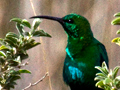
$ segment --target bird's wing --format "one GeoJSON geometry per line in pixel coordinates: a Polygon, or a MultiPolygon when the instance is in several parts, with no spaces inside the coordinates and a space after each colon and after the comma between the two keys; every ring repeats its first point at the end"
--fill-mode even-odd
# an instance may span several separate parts
{"type": "Polygon", "coordinates": [[[102,62],[105,61],[108,67],[108,57],[105,47],[102,43],[99,43],[98,45],[100,54],[101,56],[101,64],[102,66],[102,62]]]}

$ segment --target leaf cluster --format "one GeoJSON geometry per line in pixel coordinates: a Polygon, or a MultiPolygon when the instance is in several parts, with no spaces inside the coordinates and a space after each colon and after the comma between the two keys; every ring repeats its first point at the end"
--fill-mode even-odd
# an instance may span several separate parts
{"type": "MultiPolygon", "coordinates": [[[[119,12],[115,14],[114,13],[114,17],[117,17],[113,20],[112,20],[111,24],[114,25],[120,25],[120,12],[119,12]]],[[[120,46],[120,37],[117,37],[113,39],[112,42],[115,43],[120,46]]],[[[116,33],[116,34],[120,34],[120,28],[116,33]]]]}
{"type": "Polygon", "coordinates": [[[39,36],[51,37],[50,35],[42,30],[39,30],[38,27],[40,25],[41,21],[40,19],[34,19],[32,25],[25,19],[15,18],[14,18],[9,21],[14,21],[16,24],[16,28],[18,32],[18,34],[17,34],[13,32],[8,32],[5,37],[6,38],[0,38],[0,90],[2,89],[6,89],[9,90],[14,87],[17,83],[15,81],[22,78],[19,76],[23,73],[30,73],[28,74],[32,73],[28,70],[20,69],[22,64],[22,61],[27,58],[28,58],[27,50],[28,50],[40,44],[39,42],[35,42],[35,40],[31,37],[41,37],[39,36]],[[23,29],[26,27],[30,29],[29,32],[27,32],[23,29]]]}
{"type": "Polygon", "coordinates": [[[109,71],[108,68],[105,62],[103,62],[101,68],[100,66],[96,66],[94,67],[100,71],[100,72],[96,74],[95,81],[99,81],[96,83],[96,86],[105,90],[116,90],[120,89],[120,76],[117,76],[118,71],[120,68],[120,66],[116,66],[113,70],[110,69],[109,71]]]}

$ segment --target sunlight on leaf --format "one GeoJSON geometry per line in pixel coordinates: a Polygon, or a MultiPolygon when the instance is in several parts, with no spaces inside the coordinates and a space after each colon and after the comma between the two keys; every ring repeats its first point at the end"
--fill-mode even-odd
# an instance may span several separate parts
{"type": "Polygon", "coordinates": [[[113,25],[120,25],[120,17],[118,17],[114,19],[111,23],[113,25]]]}
{"type": "Polygon", "coordinates": [[[120,37],[116,37],[118,38],[115,38],[110,42],[115,43],[120,46],[120,37]]]}
{"type": "Polygon", "coordinates": [[[120,12],[119,12],[115,14],[114,13],[114,17],[120,17],[120,12]]]}
{"type": "Polygon", "coordinates": [[[39,18],[33,20],[33,25],[32,23],[33,30],[36,30],[39,25],[40,25],[41,21],[41,19],[37,19],[39,18]]]}
{"type": "Polygon", "coordinates": [[[20,75],[22,73],[26,73],[31,74],[31,72],[27,70],[21,69],[19,71],[20,75]]]}

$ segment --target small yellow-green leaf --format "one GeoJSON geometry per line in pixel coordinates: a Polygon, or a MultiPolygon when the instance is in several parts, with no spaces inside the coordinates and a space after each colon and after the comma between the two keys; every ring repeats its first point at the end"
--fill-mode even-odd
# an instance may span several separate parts
{"type": "Polygon", "coordinates": [[[114,79],[117,75],[118,71],[120,68],[120,66],[116,66],[113,70],[112,75],[114,79]]]}
{"type": "Polygon", "coordinates": [[[115,43],[120,46],[120,37],[116,37],[118,38],[115,38],[110,42],[115,43]]]}
{"type": "Polygon", "coordinates": [[[115,18],[114,20],[112,20],[111,24],[114,25],[120,25],[120,17],[115,18]]]}
{"type": "Polygon", "coordinates": [[[117,43],[119,43],[120,41],[120,37],[116,37],[118,38],[114,38],[112,41],[112,42],[117,43]]]}
{"type": "Polygon", "coordinates": [[[104,87],[103,80],[99,81],[94,85],[97,87],[104,89],[104,87]]]}
{"type": "Polygon", "coordinates": [[[26,73],[31,74],[31,72],[27,70],[21,69],[20,68],[19,73],[26,73]]]}
{"type": "Polygon", "coordinates": [[[3,45],[1,47],[0,45],[0,50],[9,50],[9,48],[3,45]]]}
{"type": "Polygon", "coordinates": [[[116,34],[120,34],[120,28],[116,33],[116,34]]]}
{"type": "Polygon", "coordinates": [[[114,13],[114,17],[120,17],[120,12],[119,12],[115,14],[114,13]]]}
{"type": "Polygon", "coordinates": [[[6,58],[7,57],[5,53],[2,51],[0,51],[0,56],[2,56],[6,58]]]}

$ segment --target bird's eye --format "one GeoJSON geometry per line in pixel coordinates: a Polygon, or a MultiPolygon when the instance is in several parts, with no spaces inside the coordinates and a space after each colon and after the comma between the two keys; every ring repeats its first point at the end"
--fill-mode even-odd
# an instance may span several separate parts
{"type": "Polygon", "coordinates": [[[73,23],[73,20],[69,19],[71,20],[68,20],[69,23],[73,23]]]}
{"type": "Polygon", "coordinates": [[[64,20],[68,23],[73,23],[73,20],[71,19],[67,20],[64,20]]]}

